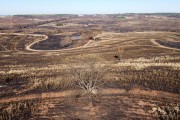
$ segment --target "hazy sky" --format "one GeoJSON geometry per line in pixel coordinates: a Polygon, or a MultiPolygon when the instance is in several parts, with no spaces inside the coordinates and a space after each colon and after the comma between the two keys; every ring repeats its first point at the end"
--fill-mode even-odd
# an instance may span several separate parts
{"type": "Polygon", "coordinates": [[[180,0],[0,0],[0,15],[24,14],[98,14],[119,13],[145,13],[164,12],[173,12],[180,13],[180,0]]]}

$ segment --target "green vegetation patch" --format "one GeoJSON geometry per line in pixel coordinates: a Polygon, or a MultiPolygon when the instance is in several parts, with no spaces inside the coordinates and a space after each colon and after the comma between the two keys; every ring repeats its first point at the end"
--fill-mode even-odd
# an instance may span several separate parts
{"type": "Polygon", "coordinates": [[[56,26],[64,26],[64,24],[62,23],[57,23],[56,26]]]}

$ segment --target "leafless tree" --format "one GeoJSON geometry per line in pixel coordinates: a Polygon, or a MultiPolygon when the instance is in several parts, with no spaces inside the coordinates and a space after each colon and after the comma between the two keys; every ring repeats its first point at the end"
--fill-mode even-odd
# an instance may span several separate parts
{"type": "Polygon", "coordinates": [[[93,106],[94,97],[99,93],[98,90],[102,87],[105,82],[102,80],[104,75],[105,75],[106,69],[103,67],[101,67],[97,65],[94,62],[92,63],[87,64],[89,65],[85,64],[87,65],[80,67],[82,68],[77,68],[73,70],[74,78],[75,78],[77,87],[78,87],[84,91],[90,98],[92,104],[93,106]]]}

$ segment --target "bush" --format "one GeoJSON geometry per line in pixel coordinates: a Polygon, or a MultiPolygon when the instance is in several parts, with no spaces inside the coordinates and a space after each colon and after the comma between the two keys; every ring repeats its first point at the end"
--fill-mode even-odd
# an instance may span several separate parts
{"type": "Polygon", "coordinates": [[[25,101],[24,101],[12,103],[7,104],[3,105],[3,107],[4,109],[0,111],[0,119],[3,120],[24,120],[28,118],[32,117],[33,114],[35,114],[38,108],[39,103],[38,105],[37,101],[33,100],[27,100],[25,101]]]}
{"type": "Polygon", "coordinates": [[[95,63],[89,63],[80,68],[72,68],[72,73],[76,82],[76,86],[81,89],[86,93],[87,97],[89,97],[91,102],[91,105],[95,104],[94,103],[94,101],[93,103],[95,97],[96,97],[98,93],[98,89],[103,86],[105,82],[102,80],[105,74],[106,70],[104,67],[97,66],[95,63]]]}
{"type": "Polygon", "coordinates": [[[56,26],[64,26],[64,24],[63,23],[60,23],[56,24],[56,26]]]}
{"type": "Polygon", "coordinates": [[[33,84],[32,86],[32,90],[44,91],[55,90],[61,90],[68,89],[68,88],[72,89],[75,83],[76,82],[72,81],[73,80],[67,77],[62,77],[64,78],[57,78],[41,79],[36,79],[32,80],[33,84]]]}
{"type": "Polygon", "coordinates": [[[177,105],[172,105],[158,106],[152,108],[152,112],[153,116],[155,116],[157,119],[162,120],[179,120],[180,118],[179,114],[180,116],[180,107],[177,103],[177,105]]]}

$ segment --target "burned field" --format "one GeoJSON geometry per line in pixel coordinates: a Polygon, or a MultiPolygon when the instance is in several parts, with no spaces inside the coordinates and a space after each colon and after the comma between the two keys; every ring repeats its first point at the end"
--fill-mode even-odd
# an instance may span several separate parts
{"type": "MultiPolygon", "coordinates": [[[[79,16],[75,15],[49,16],[33,16],[34,20],[44,21],[44,24],[37,24],[37,21],[30,22],[31,16],[18,16],[21,20],[26,19],[22,25],[36,25],[32,27],[25,27],[16,28],[9,26],[1,28],[0,41],[0,119],[6,120],[27,119],[33,120],[34,119],[72,120],[77,119],[83,120],[90,119],[95,120],[124,119],[147,119],[151,120],[156,119],[166,119],[179,120],[180,99],[180,47],[179,49],[180,40],[179,25],[180,21],[179,17],[158,15],[134,14],[126,15],[91,15],[79,16]]],[[[5,21],[1,24],[6,25],[5,21]]],[[[0,18],[2,22],[4,18],[0,18]]]]}

